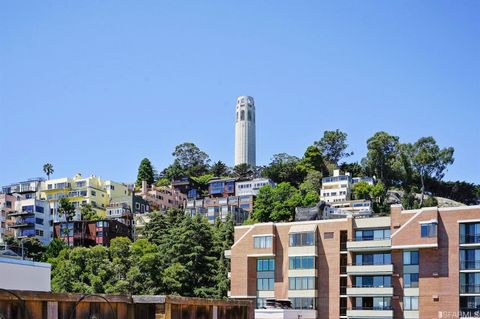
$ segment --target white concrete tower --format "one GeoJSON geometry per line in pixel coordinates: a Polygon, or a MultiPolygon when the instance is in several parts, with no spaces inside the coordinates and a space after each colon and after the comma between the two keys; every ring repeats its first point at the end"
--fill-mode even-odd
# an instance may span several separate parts
{"type": "Polygon", "coordinates": [[[256,153],[255,118],[255,110],[254,99],[249,96],[241,96],[237,98],[236,109],[235,139],[235,165],[246,163],[252,166],[256,166],[256,153]]]}

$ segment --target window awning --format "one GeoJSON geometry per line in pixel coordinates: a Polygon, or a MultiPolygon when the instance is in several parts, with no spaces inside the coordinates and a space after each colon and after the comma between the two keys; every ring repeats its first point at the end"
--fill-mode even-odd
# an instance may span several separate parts
{"type": "Polygon", "coordinates": [[[294,233],[311,232],[315,232],[317,228],[317,224],[305,224],[303,225],[295,225],[290,228],[289,233],[294,233]]]}

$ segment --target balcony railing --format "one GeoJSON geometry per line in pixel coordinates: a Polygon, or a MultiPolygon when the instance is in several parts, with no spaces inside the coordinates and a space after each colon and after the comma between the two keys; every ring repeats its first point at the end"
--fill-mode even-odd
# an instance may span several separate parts
{"type": "Polygon", "coordinates": [[[389,240],[390,238],[390,236],[376,236],[378,237],[372,236],[362,236],[360,237],[354,237],[354,238],[349,241],[351,241],[355,242],[356,241],[366,241],[383,240],[389,240]]]}
{"type": "Polygon", "coordinates": [[[475,244],[480,243],[480,234],[476,235],[468,235],[460,236],[460,244],[475,244]]]}
{"type": "Polygon", "coordinates": [[[348,286],[346,287],[351,288],[391,288],[394,287],[390,284],[391,285],[354,285],[356,284],[348,286]]]}
{"type": "Polygon", "coordinates": [[[465,285],[460,285],[460,293],[465,293],[480,294],[480,284],[463,284],[465,285]]]}
{"type": "Polygon", "coordinates": [[[16,211],[14,212],[10,212],[8,215],[13,217],[18,216],[24,216],[33,215],[36,213],[32,211],[16,211]]]}
{"type": "Polygon", "coordinates": [[[394,309],[390,306],[353,306],[349,309],[352,310],[392,310],[394,309]]]}
{"type": "Polygon", "coordinates": [[[356,262],[348,265],[351,266],[367,266],[384,265],[390,265],[392,264],[390,260],[390,262],[386,262],[382,261],[383,262],[367,261],[364,261],[360,262],[356,262]]]}
{"type": "Polygon", "coordinates": [[[461,261],[460,264],[460,268],[461,270],[465,270],[480,269],[480,260],[468,260],[464,261],[461,261]]]}

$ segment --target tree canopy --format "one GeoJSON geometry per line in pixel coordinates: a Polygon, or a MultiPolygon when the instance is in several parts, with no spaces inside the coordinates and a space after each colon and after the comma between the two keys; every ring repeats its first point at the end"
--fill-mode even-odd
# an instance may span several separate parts
{"type": "Polygon", "coordinates": [[[155,180],[155,175],[153,167],[149,159],[148,158],[144,158],[139,165],[137,177],[136,184],[137,187],[141,187],[142,183],[142,181],[146,181],[149,185],[153,185],[155,180]]]}

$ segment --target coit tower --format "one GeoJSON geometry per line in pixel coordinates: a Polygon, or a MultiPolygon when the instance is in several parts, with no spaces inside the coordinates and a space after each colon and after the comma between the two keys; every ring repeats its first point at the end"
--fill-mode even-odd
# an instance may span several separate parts
{"type": "Polygon", "coordinates": [[[254,99],[249,96],[241,96],[237,98],[236,109],[235,139],[235,165],[243,164],[246,163],[252,166],[256,166],[256,148],[255,125],[255,108],[254,99]]]}

